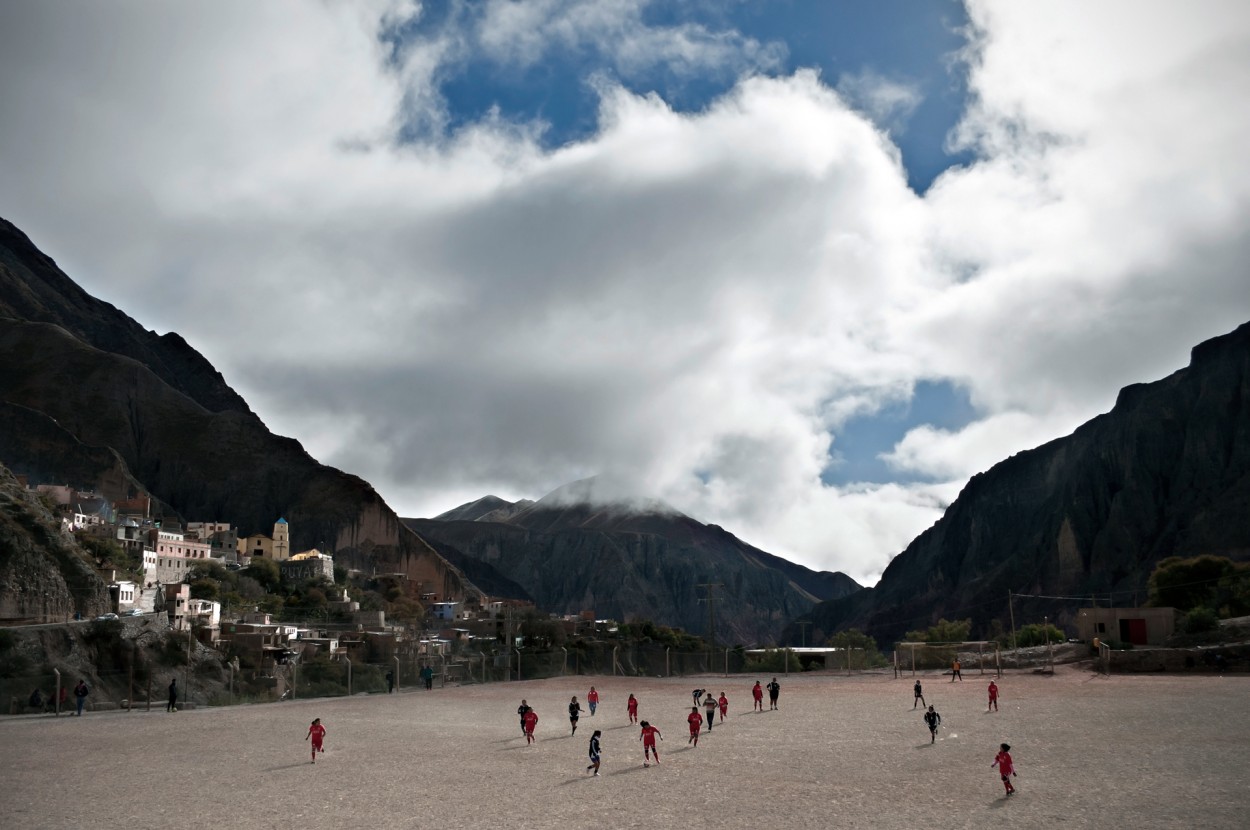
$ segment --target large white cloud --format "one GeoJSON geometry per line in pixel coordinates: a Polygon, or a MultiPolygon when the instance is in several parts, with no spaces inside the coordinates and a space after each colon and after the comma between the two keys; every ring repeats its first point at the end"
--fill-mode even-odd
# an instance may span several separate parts
{"type": "Polygon", "coordinates": [[[946,505],[969,475],[1109,408],[1120,385],[1155,378],[1183,364],[1189,347],[1250,317],[1244,274],[1250,167],[1245,163],[1248,17],[1238,5],[1204,5],[1205,14],[1141,5],[1033,9],[1023,4],[974,6],[969,85],[976,98],[958,134],[979,160],[942,176],[922,198],[908,189],[895,146],[813,73],[746,78],[704,111],[690,115],[601,79],[600,129],[585,141],[548,151],[534,140],[541,126],[487,120],[449,135],[438,78],[469,49],[495,46],[494,59],[526,64],[557,48],[619,42],[615,71],[637,67],[617,30],[656,47],[651,58],[710,69],[766,65],[763,47],[738,34],[690,27],[648,31],[632,3],[529,6],[528,41],[493,36],[519,26],[509,3],[392,53],[377,34],[420,8],[401,4],[350,7],[303,4],[120,5],[104,10],[28,3],[0,10],[0,214],[15,221],[89,289],[159,329],[177,329],[208,355],[275,429],[300,438],[319,457],[369,479],[402,514],[430,514],[486,493],[529,498],[574,478],[607,471],[778,554],[869,579],[946,505]],[[924,473],[935,485],[823,486],[832,437],[846,419],[898,399],[919,379],[947,379],[967,389],[984,420],[954,432],[916,429],[888,457],[902,475],[924,473]],[[427,138],[405,144],[394,137],[416,123],[427,138]]]}

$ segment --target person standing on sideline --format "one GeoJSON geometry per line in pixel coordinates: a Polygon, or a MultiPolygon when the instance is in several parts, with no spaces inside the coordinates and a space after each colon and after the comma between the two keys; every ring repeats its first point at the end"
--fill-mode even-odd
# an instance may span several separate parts
{"type": "Polygon", "coordinates": [[[920,680],[916,680],[913,689],[914,692],[913,711],[917,705],[918,700],[921,707],[927,706],[922,693],[922,686],[920,680]]]}
{"type": "Polygon", "coordinates": [[[938,728],[942,719],[931,704],[923,717],[928,727],[931,734],[931,743],[935,743],[938,728]]]}
{"type": "Polygon", "coordinates": [[[692,744],[697,748],[702,722],[703,724],[703,717],[699,712],[698,707],[692,706],[691,711],[687,718],[689,726],[689,733],[688,744],[692,744]]]}
{"type": "Polygon", "coordinates": [[[769,694],[770,706],[770,710],[774,710],[778,709],[778,699],[780,690],[780,686],[777,681],[777,677],[773,677],[771,682],[767,687],[769,694]]]}
{"type": "Polygon", "coordinates": [[[627,710],[630,724],[634,724],[638,723],[638,701],[632,693],[630,693],[627,702],[627,710]]]}
{"type": "Polygon", "coordinates": [[[754,701],[753,711],[763,711],[763,707],[762,703],[763,697],[763,691],[760,682],[757,680],[752,690],[752,693],[754,701]]]}
{"type": "Polygon", "coordinates": [[[642,721],[640,724],[641,729],[640,738],[644,745],[644,767],[649,767],[648,759],[653,755],[655,763],[659,765],[658,749],[656,743],[657,736],[662,740],[662,736],[659,729],[651,725],[646,721],[642,721]]]}
{"type": "Polygon", "coordinates": [[[394,670],[388,670],[385,676],[388,688],[388,694],[394,692],[395,679],[394,670]]]}
{"type": "Polygon", "coordinates": [[[432,690],[432,685],[434,674],[433,668],[428,664],[421,669],[421,676],[425,683],[426,690],[432,690]]]}
{"type": "Polygon", "coordinates": [[[987,713],[992,709],[994,711],[998,711],[998,688],[995,682],[991,680],[988,686],[988,696],[987,713]]]}
{"type": "Polygon", "coordinates": [[[727,714],[729,702],[724,691],[723,690],[718,700],[719,711],[720,715],[720,722],[723,722],[727,714]]]}
{"type": "Polygon", "coordinates": [[[531,744],[535,741],[534,732],[538,721],[538,717],[536,713],[532,708],[528,708],[524,716],[524,728],[527,744],[531,744]]]}
{"type": "Polygon", "coordinates": [[[575,735],[576,730],[581,711],[581,708],[576,696],[573,696],[568,706],[569,718],[571,725],[571,735],[575,735]]]}
{"type": "Polygon", "coordinates": [[[710,734],[718,706],[716,699],[713,696],[711,692],[708,692],[703,702],[705,713],[705,720],[710,734]]]}
{"type": "Polygon", "coordinates": [[[596,710],[599,700],[599,696],[594,686],[591,686],[587,696],[587,700],[590,713],[592,717],[595,715],[596,710]]]}
{"type": "Polygon", "coordinates": [[[89,689],[84,679],[80,679],[74,689],[74,693],[76,702],[76,715],[81,716],[85,704],[85,700],[89,693],[89,689]]]}
{"type": "Polygon", "coordinates": [[[593,770],[593,776],[599,776],[599,772],[601,757],[600,730],[595,730],[592,735],[589,745],[589,758],[591,763],[587,767],[587,771],[593,770]]]}
{"type": "Polygon", "coordinates": [[[519,717],[521,733],[524,735],[526,731],[525,722],[526,714],[532,709],[523,698],[517,709],[517,713],[519,717]]]}
{"type": "Polygon", "coordinates": [[[327,730],[322,726],[320,718],[316,718],[311,723],[306,739],[307,740],[311,739],[311,747],[312,763],[315,764],[317,753],[324,753],[323,740],[327,730]]]}
{"type": "Polygon", "coordinates": [[[167,712],[176,712],[177,710],[176,706],[178,694],[176,683],[176,677],[173,677],[168,687],[168,695],[167,712]]]}
{"type": "Polygon", "coordinates": [[[1002,743],[993,763],[991,767],[997,766],[1003,783],[1005,788],[1005,795],[1010,796],[1015,793],[1015,789],[1010,779],[1016,775],[1012,758],[1009,752],[1010,746],[1006,743],[1002,743]]]}
{"type": "Polygon", "coordinates": [[[962,683],[961,665],[957,657],[952,663],[952,684],[957,677],[962,683]]]}

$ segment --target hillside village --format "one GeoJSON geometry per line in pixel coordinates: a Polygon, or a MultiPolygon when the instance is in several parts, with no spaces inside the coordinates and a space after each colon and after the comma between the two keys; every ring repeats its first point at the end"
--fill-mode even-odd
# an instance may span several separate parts
{"type": "MultiPolygon", "coordinates": [[[[487,655],[501,654],[507,673],[512,649],[533,645],[551,647],[554,641],[611,634],[618,627],[613,620],[596,620],[591,611],[556,618],[539,615],[530,601],[471,596],[459,600],[442,596],[423,585],[411,586],[403,574],[365,575],[335,567],[333,556],[317,549],[291,551],[291,523],[279,516],[269,534],[242,534],[227,522],[189,520],[184,525],[151,516],[151,499],[146,496],[117,501],[65,485],[31,484],[18,476],[18,481],[60,517],[60,533],[77,537],[88,550],[120,550],[124,559],[106,562],[96,571],[108,586],[111,609],[94,620],[158,620],[173,632],[189,632],[200,644],[232,659],[227,668],[274,680],[268,698],[285,696],[297,664],[331,661],[394,670],[396,678],[416,679],[427,666],[444,680],[476,670],[470,658],[485,671],[487,655]],[[251,601],[209,596],[211,576],[260,574],[274,572],[278,581],[271,594],[250,596],[251,601]],[[413,596],[415,613],[388,620],[386,610],[362,606],[360,583],[380,583],[389,586],[389,597],[413,596]],[[324,602],[290,608],[280,604],[281,594],[297,595],[324,597],[324,602]]],[[[2,621],[6,625],[69,622],[85,618],[79,611],[69,620],[56,615],[2,621]]]]}

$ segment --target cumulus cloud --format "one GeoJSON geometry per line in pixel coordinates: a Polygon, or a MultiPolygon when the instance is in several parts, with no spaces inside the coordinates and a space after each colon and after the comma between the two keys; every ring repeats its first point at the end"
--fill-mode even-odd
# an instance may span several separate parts
{"type": "Polygon", "coordinates": [[[896,135],[902,132],[908,119],[923,99],[919,85],[900,80],[888,78],[871,69],[865,69],[855,73],[844,73],[838,80],[837,89],[851,105],[863,112],[882,128],[896,135]]]}
{"type": "MultiPolygon", "coordinates": [[[[367,478],[404,515],[432,515],[485,494],[531,499],[573,480],[601,473],[781,555],[869,580],[946,506],[971,474],[1108,410],[1120,385],[1159,377],[1183,364],[1190,346],[1250,318],[1243,281],[1250,171],[1244,158],[1248,20],[1240,5],[1210,6],[1209,16],[1141,3],[1066,9],[976,3],[966,61],[972,102],[953,141],[976,152],[974,162],[944,174],[922,198],[908,188],[897,149],[876,122],[810,71],[761,77],[767,50],[739,33],[645,25],[639,3],[488,4],[482,14],[396,47],[384,35],[421,13],[419,5],[236,4],[85,7],[10,3],[0,15],[0,214],[18,223],[86,288],[160,330],[178,330],[202,350],[275,430],[298,437],[319,458],[367,478]],[[471,48],[520,66],[559,49],[602,49],[618,78],[654,59],[747,74],[698,114],[600,78],[598,130],[582,141],[552,150],[536,141],[540,127],[488,117],[447,135],[440,77],[471,48]],[[929,483],[828,486],[820,480],[842,423],[898,401],[919,380],[946,380],[967,389],[982,419],[954,432],[918,427],[887,455],[893,468],[929,483]]],[[[881,93],[888,114],[909,100],[881,93]]]]}

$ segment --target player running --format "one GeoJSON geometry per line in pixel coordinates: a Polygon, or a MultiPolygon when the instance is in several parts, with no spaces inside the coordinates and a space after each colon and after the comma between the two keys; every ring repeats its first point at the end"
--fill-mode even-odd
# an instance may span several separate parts
{"type": "Polygon", "coordinates": [[[1009,752],[1010,747],[1006,742],[1000,745],[1000,751],[996,756],[991,768],[997,765],[1005,788],[1005,795],[1009,797],[1015,793],[1016,791],[1010,779],[1016,775],[1012,758],[1009,752]]]}
{"type": "Polygon", "coordinates": [[[587,701],[591,717],[595,715],[596,710],[599,700],[599,695],[594,686],[591,686],[587,696],[587,701]]]}
{"type": "Polygon", "coordinates": [[[587,767],[588,772],[593,770],[593,776],[599,776],[599,772],[601,757],[600,730],[595,730],[592,735],[589,745],[589,758],[591,763],[587,767]]]}
{"type": "Polygon", "coordinates": [[[573,696],[568,706],[569,718],[571,725],[571,735],[575,735],[576,730],[581,711],[581,708],[576,696],[573,696]]]}
{"type": "Polygon", "coordinates": [[[532,710],[524,698],[516,710],[520,721],[520,725],[521,733],[524,735],[526,731],[525,719],[527,713],[532,710]]]}
{"type": "Polygon", "coordinates": [[[991,680],[988,686],[988,694],[987,713],[992,709],[994,711],[998,711],[998,688],[995,682],[991,680]]]}
{"type": "Polygon", "coordinates": [[[778,699],[780,690],[780,686],[777,681],[777,677],[773,677],[772,681],[767,686],[770,702],[770,710],[778,710],[778,699]]]}
{"type": "Polygon", "coordinates": [[[689,726],[690,735],[688,739],[688,744],[692,744],[697,747],[703,721],[703,717],[699,712],[698,707],[692,706],[691,711],[687,718],[689,726]]]}
{"type": "Polygon", "coordinates": [[[315,764],[317,753],[324,753],[323,742],[326,731],[325,727],[321,723],[321,719],[317,718],[312,721],[307,735],[306,740],[311,740],[311,749],[312,763],[315,764]]]}
{"type": "Polygon", "coordinates": [[[915,710],[918,700],[920,706],[923,707],[927,705],[922,692],[922,686],[920,680],[916,680],[913,689],[914,693],[913,710],[915,710]]]}
{"type": "Polygon", "coordinates": [[[632,693],[630,693],[627,702],[627,710],[630,724],[634,724],[638,723],[638,701],[632,693]]]}
{"type": "Polygon", "coordinates": [[[934,707],[930,705],[925,713],[923,717],[931,733],[931,743],[935,743],[937,731],[941,721],[940,714],[935,711],[934,707]]]}
{"type": "Polygon", "coordinates": [[[653,756],[656,764],[659,765],[658,749],[656,745],[656,738],[659,737],[662,741],[662,736],[659,729],[651,725],[646,721],[642,721],[640,725],[641,729],[640,738],[644,745],[644,767],[650,767],[648,760],[653,756]]]}
{"type": "Polygon", "coordinates": [[[754,702],[753,711],[763,711],[763,690],[759,681],[757,680],[752,690],[752,693],[754,702]]]}
{"type": "Polygon", "coordinates": [[[727,696],[723,690],[718,700],[719,711],[720,715],[720,722],[723,722],[727,714],[729,702],[727,696]]]}
{"type": "Polygon", "coordinates": [[[524,728],[527,745],[535,742],[534,732],[538,719],[536,712],[530,707],[524,716],[524,728]]]}

